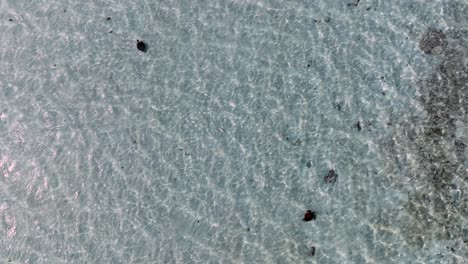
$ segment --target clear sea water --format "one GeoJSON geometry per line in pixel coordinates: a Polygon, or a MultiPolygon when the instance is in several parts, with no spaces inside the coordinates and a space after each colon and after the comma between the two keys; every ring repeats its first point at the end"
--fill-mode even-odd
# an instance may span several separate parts
{"type": "Polygon", "coordinates": [[[354,7],[353,0],[255,1],[251,0],[145,1],[116,0],[96,1],[49,0],[45,1],[0,0],[0,263],[468,263],[468,54],[468,4],[467,0],[409,1],[360,0],[354,7]],[[447,44],[430,54],[422,52],[420,41],[431,27],[443,32],[447,44]],[[339,175],[335,183],[323,182],[331,168],[339,175]],[[317,213],[316,221],[301,221],[307,209],[317,213]],[[136,50],[137,38],[147,43],[147,53],[136,50]]]}

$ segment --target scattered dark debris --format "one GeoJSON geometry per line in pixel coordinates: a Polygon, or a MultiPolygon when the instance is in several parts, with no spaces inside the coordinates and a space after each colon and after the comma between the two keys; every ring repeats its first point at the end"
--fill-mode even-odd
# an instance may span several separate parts
{"type": "Polygon", "coordinates": [[[109,21],[111,20],[111,17],[107,17],[106,20],[109,21]]]}
{"type": "Polygon", "coordinates": [[[339,111],[341,111],[341,104],[339,103],[336,104],[336,109],[339,111]]]}
{"type": "Polygon", "coordinates": [[[308,161],[306,164],[307,167],[310,168],[311,168],[312,164],[311,165],[311,161],[308,161]]]}
{"type": "Polygon", "coordinates": [[[192,154],[188,153],[185,153],[185,156],[190,156],[192,154]]]}
{"type": "Polygon", "coordinates": [[[348,6],[357,6],[359,4],[360,0],[355,0],[354,3],[348,3],[348,6]]]}
{"type": "Polygon", "coordinates": [[[312,245],[311,249],[310,253],[311,251],[311,256],[315,256],[316,250],[317,249],[313,246],[312,245]]]}
{"type": "Polygon", "coordinates": [[[359,120],[356,124],[356,127],[359,132],[360,130],[361,132],[362,128],[359,120]]]}
{"type": "Polygon", "coordinates": [[[463,142],[459,140],[455,140],[455,145],[457,152],[464,152],[467,147],[467,145],[463,142]]]}
{"type": "Polygon", "coordinates": [[[368,131],[372,131],[371,126],[372,128],[372,124],[373,125],[371,121],[366,121],[366,124],[365,125],[368,131]]]}
{"type": "Polygon", "coordinates": [[[141,51],[142,52],[146,52],[146,46],[144,42],[142,41],[137,40],[137,49],[141,51]]]}
{"type": "Polygon", "coordinates": [[[295,146],[300,146],[301,144],[302,143],[300,139],[296,139],[293,144],[295,146]]]}
{"type": "Polygon", "coordinates": [[[444,135],[443,130],[439,127],[432,127],[426,130],[425,131],[425,135],[429,137],[436,138],[438,138],[444,135]]]}
{"type": "Polygon", "coordinates": [[[316,218],[316,213],[313,211],[309,210],[308,209],[304,215],[303,221],[307,222],[310,221],[315,220],[316,218]]]}
{"type": "Polygon", "coordinates": [[[329,17],[325,17],[324,19],[325,20],[323,21],[327,23],[331,21],[331,18],[329,17]]]}
{"type": "MultiPolygon", "coordinates": [[[[467,74],[468,70],[465,63],[466,57],[464,49],[457,45],[447,47],[448,43],[444,32],[434,29],[429,29],[418,43],[422,51],[428,54],[434,54],[441,51],[442,62],[430,78],[419,80],[418,85],[421,92],[420,100],[427,113],[427,119],[419,124],[412,124],[402,132],[408,135],[414,134],[415,136],[407,141],[412,146],[407,148],[418,150],[415,158],[421,171],[411,178],[420,178],[432,185],[430,190],[422,190],[418,192],[426,193],[433,197],[434,212],[414,210],[422,205],[426,204],[425,200],[420,198],[417,193],[407,207],[410,215],[418,219],[422,219],[429,224],[422,224],[430,228],[419,228],[420,223],[408,226],[408,230],[415,228],[418,232],[405,234],[407,241],[419,247],[420,243],[414,243],[415,240],[422,240],[428,237],[441,238],[445,239],[452,238],[456,240],[462,238],[468,240],[460,232],[457,220],[464,212],[452,204],[455,198],[450,188],[456,175],[460,175],[458,169],[464,163],[453,158],[452,153],[453,149],[446,149],[444,142],[455,140],[456,122],[465,112],[466,107],[463,103],[466,87],[467,74]],[[425,127],[425,133],[416,133],[415,127],[425,127]],[[423,219],[428,219],[432,222],[436,222],[441,229],[435,227],[431,228],[430,222],[423,219]]],[[[457,37],[453,40],[465,42],[457,37]]]]}
{"type": "Polygon", "coordinates": [[[429,28],[422,38],[419,43],[419,46],[422,51],[427,54],[432,54],[437,55],[442,53],[447,44],[446,35],[441,30],[437,30],[433,28],[429,28]]]}
{"type": "Polygon", "coordinates": [[[327,183],[335,183],[337,181],[338,175],[332,168],[330,171],[329,169],[328,175],[324,176],[324,181],[327,183]]]}

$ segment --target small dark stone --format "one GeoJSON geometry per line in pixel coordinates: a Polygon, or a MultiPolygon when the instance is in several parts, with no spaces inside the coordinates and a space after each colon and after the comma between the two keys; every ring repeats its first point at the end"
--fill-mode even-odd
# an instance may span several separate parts
{"type": "Polygon", "coordinates": [[[304,215],[303,221],[307,222],[313,220],[317,219],[316,218],[316,213],[310,210],[307,210],[305,214],[304,215]]]}
{"type": "Polygon", "coordinates": [[[327,176],[324,176],[324,181],[327,183],[335,183],[337,181],[338,175],[332,168],[331,171],[330,169],[327,176]]]}
{"type": "Polygon", "coordinates": [[[121,166],[122,170],[124,167],[125,166],[121,166]]]}
{"type": "Polygon", "coordinates": [[[311,256],[315,256],[316,250],[316,248],[312,246],[311,249],[311,256]]]}
{"type": "Polygon", "coordinates": [[[9,20],[10,22],[14,20],[10,18],[9,20]]]}
{"type": "Polygon", "coordinates": [[[357,6],[360,1],[361,0],[355,0],[355,2],[353,3],[348,3],[348,6],[357,6]]]}
{"type": "Polygon", "coordinates": [[[325,17],[324,19],[325,20],[323,21],[327,23],[331,21],[331,18],[329,17],[325,17]]]}
{"type": "Polygon", "coordinates": [[[135,144],[138,142],[135,140],[132,142],[135,144]]]}
{"type": "Polygon", "coordinates": [[[425,132],[425,135],[431,137],[440,137],[444,134],[442,129],[439,127],[430,127],[432,128],[428,128],[425,132]]]}
{"type": "Polygon", "coordinates": [[[146,46],[144,42],[142,41],[137,40],[137,49],[141,51],[142,52],[146,52],[146,46]]]}
{"type": "Polygon", "coordinates": [[[109,33],[113,33],[113,31],[109,31],[109,33]]]}
{"type": "Polygon", "coordinates": [[[310,168],[311,168],[312,164],[311,165],[311,161],[308,161],[306,164],[307,167],[310,168]]]}
{"type": "Polygon", "coordinates": [[[250,232],[250,228],[247,228],[247,231],[250,232]]]}
{"type": "Polygon", "coordinates": [[[341,107],[340,103],[337,103],[336,106],[337,110],[340,111],[341,111],[341,107]]]}
{"type": "Polygon", "coordinates": [[[109,21],[111,20],[111,17],[107,17],[106,20],[109,21]]]}
{"type": "Polygon", "coordinates": [[[201,221],[197,220],[197,224],[198,223],[201,221]]]}
{"type": "Polygon", "coordinates": [[[367,11],[371,10],[371,7],[366,8],[366,12],[367,11]]]}
{"type": "Polygon", "coordinates": [[[65,13],[68,11],[65,9],[62,11],[65,13]]]}
{"type": "Polygon", "coordinates": [[[58,65],[54,64],[54,68],[55,67],[58,65]]]}
{"type": "Polygon", "coordinates": [[[467,145],[463,142],[460,140],[456,140],[454,141],[455,147],[455,148],[458,152],[462,152],[463,153],[467,147],[467,145]]]}
{"type": "Polygon", "coordinates": [[[306,67],[309,68],[312,66],[309,64],[307,64],[306,67]]]}
{"type": "Polygon", "coordinates": [[[360,122],[358,121],[356,125],[356,127],[358,130],[359,131],[363,130],[362,129],[360,122]]]}

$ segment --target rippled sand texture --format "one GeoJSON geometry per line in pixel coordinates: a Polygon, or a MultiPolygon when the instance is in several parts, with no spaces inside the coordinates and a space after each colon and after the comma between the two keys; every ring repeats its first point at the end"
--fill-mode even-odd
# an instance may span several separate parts
{"type": "Polygon", "coordinates": [[[138,1],[120,0],[98,1],[28,1],[0,0],[0,227],[0,263],[464,263],[468,261],[468,87],[467,51],[468,43],[468,3],[464,1],[347,1],[341,0],[319,1],[138,1]],[[316,220],[302,222],[306,210],[315,211],[316,220]],[[138,38],[148,44],[145,54],[136,48],[138,38]]]}

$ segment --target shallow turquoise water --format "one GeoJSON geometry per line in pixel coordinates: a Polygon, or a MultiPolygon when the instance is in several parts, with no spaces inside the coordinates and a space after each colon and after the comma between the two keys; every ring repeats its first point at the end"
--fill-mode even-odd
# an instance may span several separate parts
{"type": "Polygon", "coordinates": [[[343,1],[143,1],[112,0],[93,3],[54,0],[45,2],[4,0],[0,2],[0,87],[0,260],[13,263],[465,263],[468,259],[468,163],[467,76],[466,62],[468,2],[460,1],[434,1],[430,4],[419,1],[361,1],[354,7],[343,1]],[[448,44],[439,55],[422,53],[419,42],[431,26],[444,32],[448,44]],[[339,175],[337,183],[325,184],[322,178],[333,168],[339,175]],[[301,221],[307,209],[317,211],[316,222],[301,221]],[[136,39],[146,41],[149,50],[143,54],[136,49],[136,39]],[[310,255],[311,246],[316,248],[315,256],[310,255]]]}

